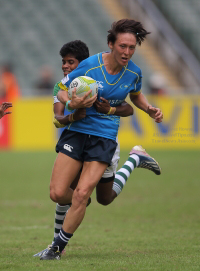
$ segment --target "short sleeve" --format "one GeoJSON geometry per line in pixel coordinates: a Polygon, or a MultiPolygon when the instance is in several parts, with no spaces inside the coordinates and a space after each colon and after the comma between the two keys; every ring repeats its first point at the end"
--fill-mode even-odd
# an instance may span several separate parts
{"type": "Polygon", "coordinates": [[[142,83],[142,74],[140,69],[139,72],[138,71],[137,76],[133,86],[134,86],[130,92],[130,94],[137,95],[141,93],[142,83]]]}
{"type": "Polygon", "coordinates": [[[58,83],[56,83],[54,87],[53,94],[53,96],[57,96],[57,94],[60,89],[58,85],[58,83]]]}

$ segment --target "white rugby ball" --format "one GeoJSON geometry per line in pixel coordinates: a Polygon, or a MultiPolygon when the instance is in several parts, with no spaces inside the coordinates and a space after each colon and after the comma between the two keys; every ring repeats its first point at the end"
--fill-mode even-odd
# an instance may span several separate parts
{"type": "Polygon", "coordinates": [[[72,97],[72,92],[76,87],[76,95],[79,97],[83,97],[89,90],[93,90],[87,98],[91,98],[92,97],[96,94],[98,94],[98,85],[96,81],[92,78],[87,76],[80,76],[76,78],[71,82],[71,83],[69,87],[68,92],[69,99],[73,98],[72,97]]]}

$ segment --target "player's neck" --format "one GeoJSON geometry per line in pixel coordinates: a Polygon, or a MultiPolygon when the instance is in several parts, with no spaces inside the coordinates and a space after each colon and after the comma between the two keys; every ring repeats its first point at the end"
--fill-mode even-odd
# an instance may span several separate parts
{"type": "Polygon", "coordinates": [[[119,65],[115,60],[111,53],[105,53],[101,55],[103,56],[102,57],[104,64],[104,66],[107,72],[112,75],[115,75],[119,73],[123,67],[124,66],[119,65]]]}

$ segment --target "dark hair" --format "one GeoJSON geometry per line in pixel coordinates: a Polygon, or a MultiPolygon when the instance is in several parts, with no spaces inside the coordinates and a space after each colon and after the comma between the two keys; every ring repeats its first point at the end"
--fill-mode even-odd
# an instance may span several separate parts
{"type": "Polygon", "coordinates": [[[67,55],[70,54],[72,55],[80,62],[85,59],[89,57],[89,50],[86,44],[80,40],[74,40],[76,41],[72,41],[63,45],[59,52],[62,58],[63,58],[67,55]]]}
{"type": "Polygon", "coordinates": [[[120,33],[131,33],[135,35],[136,37],[137,44],[141,45],[141,44],[144,40],[145,39],[147,34],[150,34],[150,32],[148,32],[144,29],[142,24],[141,23],[131,19],[122,19],[118,21],[113,23],[111,26],[111,29],[107,32],[109,33],[107,37],[107,43],[111,42],[114,44],[117,38],[117,34],[120,33]]]}

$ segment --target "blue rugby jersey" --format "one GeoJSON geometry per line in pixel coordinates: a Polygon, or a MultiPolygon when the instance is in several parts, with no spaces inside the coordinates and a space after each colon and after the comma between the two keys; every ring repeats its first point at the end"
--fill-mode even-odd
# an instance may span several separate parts
{"type": "MultiPolygon", "coordinates": [[[[141,82],[142,76],[140,68],[137,66],[130,60],[127,66],[124,66],[118,74],[114,75],[109,74],[106,70],[102,58],[102,53],[98,54],[90,57],[82,61],[77,68],[64,78],[61,81],[61,82],[65,89],[69,87],[71,81],[79,76],[88,76],[92,78],[97,81],[98,85],[98,100],[102,97],[109,101],[111,106],[117,106],[121,104],[125,99],[129,93],[137,95],[140,93],[141,87],[141,82]]],[[[66,126],[66,129],[83,133],[107,138],[115,140],[117,135],[120,122],[120,116],[102,114],[97,112],[94,106],[91,107],[86,109],[86,117],[78,121],[73,122],[66,126]]]]}

